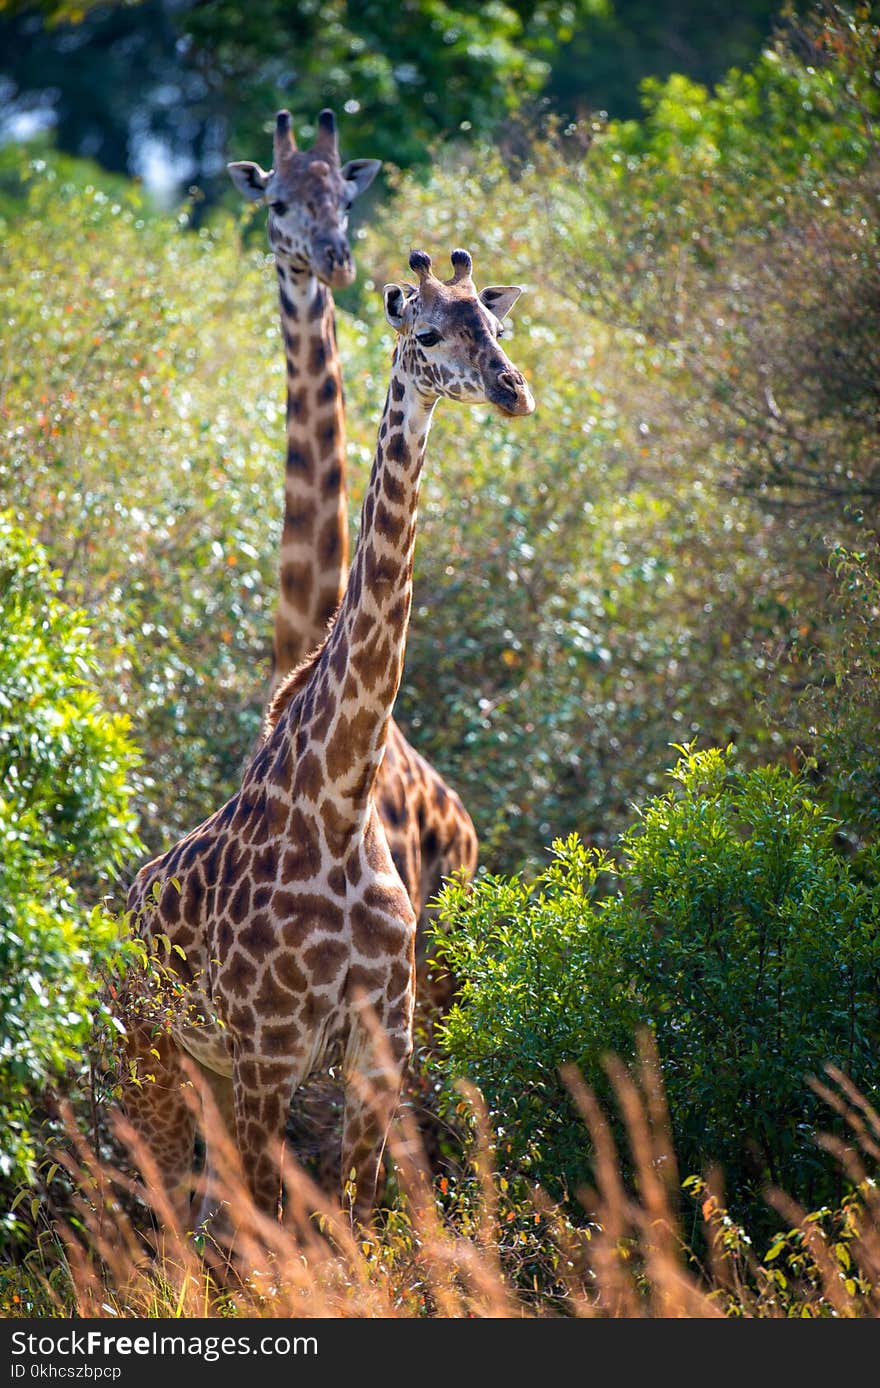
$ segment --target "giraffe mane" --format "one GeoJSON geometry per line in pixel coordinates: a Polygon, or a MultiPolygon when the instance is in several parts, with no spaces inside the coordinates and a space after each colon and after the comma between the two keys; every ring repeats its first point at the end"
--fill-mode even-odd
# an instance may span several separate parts
{"type": "Polygon", "coordinates": [[[263,731],[264,742],[278,723],[288,707],[305,688],[322,654],[333,629],[334,616],[328,625],[326,634],[322,642],[299,663],[292,671],[288,673],[275,691],[269,703],[264,720],[263,731]]]}

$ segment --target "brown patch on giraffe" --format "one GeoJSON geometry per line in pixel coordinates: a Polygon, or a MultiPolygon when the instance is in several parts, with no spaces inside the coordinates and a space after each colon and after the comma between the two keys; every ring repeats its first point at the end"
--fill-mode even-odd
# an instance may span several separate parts
{"type": "Polygon", "coordinates": [[[404,891],[400,888],[371,883],[366,889],[363,900],[366,907],[406,920],[410,912],[410,903],[404,891]]]}
{"type": "Polygon", "coordinates": [[[321,492],[324,498],[337,496],[343,483],[343,471],[341,466],[338,462],[332,464],[323,472],[320,483],[321,492]]]}
{"type": "Polygon", "coordinates": [[[272,1027],[265,1026],[261,1028],[260,1037],[260,1050],[264,1055],[271,1056],[292,1055],[298,1035],[298,1027],[291,1025],[272,1027]]]}
{"type": "Polygon", "coordinates": [[[314,500],[297,497],[292,498],[285,511],[284,518],[284,528],[285,536],[292,532],[296,536],[307,534],[313,530],[317,516],[317,507],[314,500]]]}
{"type": "Polygon", "coordinates": [[[333,617],[339,605],[339,592],[336,587],[323,589],[317,601],[316,608],[318,618],[322,625],[326,625],[333,617]]]}
{"type": "Polygon", "coordinates": [[[363,768],[360,775],[347,787],[347,794],[356,804],[365,802],[369,790],[375,779],[376,771],[370,764],[366,764],[363,768]]]}
{"type": "Polygon", "coordinates": [[[351,663],[365,689],[372,693],[375,689],[381,677],[387,674],[391,660],[391,646],[384,634],[380,642],[366,643],[352,652],[351,663]]]}
{"type": "Polygon", "coordinates": [[[239,884],[228,901],[226,910],[230,920],[235,924],[241,924],[249,912],[251,904],[251,883],[246,877],[239,884]]]}
{"type": "Polygon", "coordinates": [[[396,591],[407,571],[398,554],[386,552],[380,556],[372,544],[367,544],[366,549],[364,567],[364,580],[373,593],[378,595],[381,588],[385,585],[392,591],[396,591]]]}
{"type": "Polygon", "coordinates": [[[318,536],[317,549],[319,561],[325,565],[331,564],[339,555],[341,548],[338,519],[332,516],[324,524],[318,536]]]}
{"type": "Polygon", "coordinates": [[[254,883],[269,882],[274,882],[277,876],[279,853],[278,845],[272,841],[259,848],[255,848],[251,870],[254,883]]]}
{"type": "Polygon", "coordinates": [[[361,903],[355,903],[351,910],[352,938],[354,949],[359,953],[369,958],[376,958],[381,955],[398,952],[403,938],[403,931],[399,924],[392,924],[377,912],[371,911],[361,903]]]}
{"type": "Polygon", "coordinates": [[[322,894],[277,890],[273,899],[273,913],[282,923],[282,933],[286,944],[293,948],[299,948],[304,941],[318,929],[339,933],[344,928],[344,913],[341,907],[322,894]]]}
{"type": "Polygon", "coordinates": [[[373,993],[384,990],[386,981],[386,971],[384,967],[371,968],[355,963],[350,966],[346,980],[346,986],[345,991],[348,998],[356,999],[359,993],[373,993]]]}
{"type": "Polygon", "coordinates": [[[299,758],[295,775],[295,784],[298,792],[311,802],[315,802],[320,794],[324,780],[323,768],[319,759],[313,751],[308,750],[299,758]]]}
{"type": "Polygon", "coordinates": [[[245,1037],[253,1031],[255,1022],[254,1009],[245,1002],[236,1002],[226,1010],[226,1020],[228,1020],[230,1031],[241,1037],[245,1037]]]}
{"type": "Polygon", "coordinates": [[[194,872],[187,877],[181,894],[180,905],[180,914],[183,920],[193,926],[197,926],[200,922],[201,912],[205,891],[204,886],[199,876],[194,872]]]}
{"type": "Polygon", "coordinates": [[[404,822],[406,815],[406,806],[403,796],[403,792],[398,782],[397,793],[393,794],[388,786],[380,802],[380,811],[384,822],[398,828],[404,822]]]}
{"type": "Polygon", "coordinates": [[[253,998],[253,1003],[258,1016],[266,1017],[279,1016],[284,1016],[290,1012],[290,992],[277,981],[270,969],[265,969],[259,987],[253,998]]]}
{"type": "Polygon", "coordinates": [[[373,633],[376,625],[375,618],[366,612],[359,612],[354,621],[351,634],[351,645],[359,646],[366,642],[373,633]]]}
{"type": "Polygon", "coordinates": [[[289,812],[289,804],[287,800],[279,796],[267,796],[266,821],[267,831],[274,837],[280,837],[286,832],[289,812]]]}
{"type": "Polygon", "coordinates": [[[386,996],[389,1001],[396,999],[407,989],[411,982],[411,969],[396,961],[392,966],[386,988],[386,996]]]}
{"type": "Polygon", "coordinates": [[[404,500],[404,488],[402,480],[396,477],[389,469],[384,469],[382,479],[382,488],[389,502],[398,507],[402,505],[404,500]]]}
{"type": "Polygon", "coordinates": [[[347,666],[346,651],[343,642],[330,643],[328,659],[331,672],[337,684],[341,683],[347,666]]]}
{"type": "Polygon", "coordinates": [[[357,702],[360,696],[360,685],[354,672],[350,671],[346,676],[345,682],[341,691],[340,700],[342,704],[354,702],[357,702]]]}
{"type": "Polygon", "coordinates": [[[340,712],[334,733],[327,745],[325,755],[328,778],[337,783],[351,766],[354,760],[363,757],[375,728],[375,718],[370,709],[360,709],[350,718],[340,712]]]}
{"type": "Polygon", "coordinates": [[[345,872],[342,866],[336,866],[328,873],[327,880],[327,884],[330,891],[335,895],[340,896],[344,896],[346,891],[346,885],[345,872]]]}
{"type": "Polygon", "coordinates": [[[159,900],[159,911],[163,919],[169,926],[178,921],[181,911],[181,887],[169,879],[163,888],[159,900]]]}
{"type": "Polygon", "coordinates": [[[295,994],[304,994],[308,987],[308,979],[295,956],[290,952],[285,950],[273,960],[273,970],[280,985],[295,994]]]}
{"type": "Polygon", "coordinates": [[[305,482],[312,484],[314,480],[315,464],[314,456],[310,445],[304,440],[290,441],[288,444],[286,454],[286,470],[288,474],[296,476],[305,482]]]}
{"type": "Polygon", "coordinates": [[[401,597],[398,601],[394,603],[387,613],[388,621],[393,624],[407,622],[411,605],[411,600],[407,597],[401,597]]]}
{"type": "Polygon", "coordinates": [[[392,434],[386,445],[386,454],[388,458],[397,463],[404,463],[408,461],[408,452],[404,437],[401,431],[397,431],[392,434]]]}
{"type": "Polygon", "coordinates": [[[325,342],[319,337],[312,339],[308,363],[308,371],[313,376],[319,375],[324,371],[327,364],[327,348],[325,342]]]}
{"type": "Polygon", "coordinates": [[[326,452],[332,447],[337,437],[337,424],[335,416],[331,418],[318,428],[318,439],[323,451],[326,452]]]}
{"type": "Polygon", "coordinates": [[[257,978],[257,970],[253,962],[239,949],[235,949],[227,958],[222,966],[218,979],[222,979],[223,990],[239,998],[244,998],[248,996],[257,978]]]}
{"type": "Polygon", "coordinates": [[[279,641],[276,637],[276,661],[279,665],[290,666],[295,662],[300,652],[300,643],[298,638],[286,632],[279,641]]]}
{"type": "Polygon", "coordinates": [[[286,790],[289,788],[292,771],[292,756],[289,742],[285,739],[275,754],[268,774],[273,784],[286,790]]]}
{"type": "Polygon", "coordinates": [[[301,1021],[303,1026],[308,1028],[313,1029],[322,1022],[332,1009],[333,1003],[326,995],[310,993],[304,1000],[303,1004],[301,1021]]]}
{"type": "Polygon", "coordinates": [[[276,942],[275,934],[267,912],[261,912],[252,916],[245,927],[238,934],[238,942],[240,946],[256,957],[270,953],[275,946],[276,942]]]}
{"type": "Polygon", "coordinates": [[[384,835],[377,828],[375,822],[371,822],[364,836],[364,847],[367,863],[370,868],[377,872],[383,871],[387,865],[384,852],[385,844],[384,835]]]}
{"type": "Polygon", "coordinates": [[[319,811],[324,830],[324,836],[327,849],[331,856],[335,858],[341,857],[344,853],[348,844],[351,825],[350,815],[340,813],[328,797],[324,797],[320,804],[319,811]]]}
{"type": "Polygon", "coordinates": [[[281,865],[281,881],[286,884],[298,881],[310,881],[319,874],[322,859],[319,842],[316,835],[306,833],[302,837],[298,836],[292,846],[285,851],[281,865]]]}
{"type": "Polygon", "coordinates": [[[304,608],[308,606],[314,584],[314,576],[312,564],[293,561],[287,561],[281,566],[281,584],[285,597],[291,604],[300,608],[304,608]]]}
{"type": "Polygon", "coordinates": [[[287,398],[287,414],[288,420],[295,419],[303,424],[307,422],[309,415],[309,395],[306,386],[301,386],[297,391],[290,390],[287,398]]]}
{"type": "Polygon", "coordinates": [[[396,543],[404,528],[404,521],[403,516],[398,514],[387,506],[381,498],[376,509],[375,525],[378,532],[391,543],[396,543]]]}
{"type": "Polygon", "coordinates": [[[265,909],[270,903],[272,895],[274,889],[272,885],[264,884],[255,887],[253,892],[252,903],[252,909],[256,911],[265,909]]]}
{"type": "Polygon", "coordinates": [[[325,740],[336,711],[336,701],[335,697],[328,687],[326,681],[322,681],[315,690],[315,704],[320,711],[311,718],[311,733],[313,737],[323,742],[325,740]]]}
{"type": "Polygon", "coordinates": [[[303,958],[313,984],[320,986],[328,984],[336,978],[349,956],[349,948],[346,942],[324,939],[305,951],[303,958]]]}
{"type": "MultiPolygon", "coordinates": [[[[412,1054],[412,1043],[405,1034],[399,1032],[390,1036],[388,1044],[392,1057],[400,1064],[412,1054]]],[[[403,1008],[393,1010],[386,1019],[389,1026],[407,1027],[408,1023],[407,1009],[403,1008]]]]}

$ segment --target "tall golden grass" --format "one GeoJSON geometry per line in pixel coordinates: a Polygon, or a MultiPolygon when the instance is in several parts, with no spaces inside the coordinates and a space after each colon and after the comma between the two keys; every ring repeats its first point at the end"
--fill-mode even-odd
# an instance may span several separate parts
{"type": "MultiPolygon", "coordinates": [[[[64,1162],[73,1186],[70,1206],[54,1221],[55,1248],[65,1276],[45,1280],[40,1314],[128,1317],[601,1317],[620,1318],[833,1316],[862,1318],[880,1315],[880,1196],[871,1175],[880,1154],[880,1118],[838,1070],[814,1087],[846,1123],[852,1140],[820,1139],[853,1184],[843,1233],[830,1214],[803,1211],[783,1191],[766,1192],[785,1233],[772,1257],[760,1258],[724,1208],[718,1177],[695,1183],[703,1253],[698,1260],[681,1227],[681,1191],[657,1059],[646,1037],[633,1072],[612,1057],[607,1065],[625,1130],[633,1178],[626,1180],[609,1117],[576,1072],[565,1077],[582,1117],[594,1157],[595,1187],[580,1193],[586,1219],[574,1223],[537,1188],[513,1205],[507,1183],[495,1170],[480,1093],[463,1085],[476,1122],[468,1201],[450,1210],[429,1173],[414,1122],[404,1109],[388,1135],[398,1194],[370,1230],[353,1228],[343,1203],[329,1198],[285,1153],[283,1220],[271,1220],[254,1208],[236,1150],[194,1073],[190,1101],[202,1105],[214,1170],[210,1196],[220,1210],[208,1233],[194,1235],[178,1225],[149,1154],[124,1119],[116,1117],[116,1133],[124,1161],[99,1160],[71,1118],[64,1162]]],[[[204,1193],[204,1175],[196,1180],[195,1199],[204,1193]]]]}

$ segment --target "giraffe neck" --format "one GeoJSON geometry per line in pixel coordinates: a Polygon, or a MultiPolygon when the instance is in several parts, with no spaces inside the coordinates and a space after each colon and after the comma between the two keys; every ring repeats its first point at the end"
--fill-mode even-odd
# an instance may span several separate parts
{"type": "Polygon", "coordinates": [[[377,449],[362,509],[359,539],[342,604],[330,636],[316,664],[303,699],[298,727],[289,730],[294,739],[294,798],[318,799],[328,838],[343,842],[366,814],[375,778],[383,757],[389,723],[401,679],[412,596],[412,574],[421,470],[434,404],[420,395],[400,366],[397,351],[379,430],[377,449]]]}
{"type": "Polygon", "coordinates": [[[339,604],[347,580],[348,528],[345,480],[345,425],[341,373],[336,341],[332,293],[305,269],[300,273],[278,262],[280,314],[287,373],[286,458],[278,598],[273,641],[274,685],[324,639],[328,622],[339,604]]]}

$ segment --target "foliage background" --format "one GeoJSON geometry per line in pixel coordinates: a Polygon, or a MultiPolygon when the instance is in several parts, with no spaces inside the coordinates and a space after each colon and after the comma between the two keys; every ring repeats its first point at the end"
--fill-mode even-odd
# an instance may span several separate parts
{"type": "MultiPolygon", "coordinates": [[[[358,48],[364,106],[340,114],[345,154],[381,154],[394,164],[356,241],[359,283],[341,304],[338,327],[346,381],[353,524],[372,457],[391,344],[377,289],[404,274],[409,247],[423,245],[441,265],[455,244],[471,248],[478,283],[521,282],[510,352],[535,388],[537,415],[511,424],[486,410],[439,407],[431,438],[416,560],[416,594],[398,715],[413,740],[461,792],[479,828],[483,871],[533,879],[554,840],[568,835],[618,856],[634,810],[662,792],[672,744],[736,745],[743,774],[772,763],[777,778],[796,773],[836,826],[803,852],[828,882],[873,841],[880,799],[878,744],[877,344],[880,340],[877,229],[878,28],[872,7],[814,9],[761,51],[770,12],[738,6],[737,36],[719,26],[716,54],[634,90],[640,37],[612,119],[577,112],[573,75],[586,53],[621,52],[643,5],[432,9],[440,34],[459,25],[467,51],[414,43],[425,7],[414,5],[401,42],[410,60],[431,61],[409,94],[387,84],[388,14],[371,5],[356,11],[377,45],[358,48]],[[469,72],[471,130],[461,127],[452,70],[469,72]],[[442,110],[421,101],[427,84],[443,96],[442,110]]],[[[148,4],[92,8],[80,24],[68,8],[5,7],[7,32],[31,35],[28,59],[52,52],[74,82],[105,51],[120,59],[106,71],[107,121],[59,80],[57,149],[45,139],[0,150],[0,482],[8,532],[37,538],[56,577],[37,563],[37,587],[89,625],[84,728],[98,709],[125,744],[92,800],[116,827],[94,854],[77,857],[35,825],[41,873],[56,878],[60,897],[42,901],[13,853],[3,908],[45,937],[55,973],[86,965],[81,916],[121,865],[115,903],[141,855],[128,814],[136,813],[144,851],[158,851],[233,791],[259,724],[268,671],[283,462],[284,381],[272,275],[259,212],[220,204],[217,165],[228,152],[264,158],[266,110],[290,101],[305,139],[317,105],[341,101],[343,78],[317,41],[314,9],[148,4]],[[138,130],[199,146],[200,193],[166,212],[129,178],[138,130]],[[267,31],[295,24],[312,63],[297,107],[278,67],[260,62],[267,31]],[[155,96],[166,59],[189,95],[157,111],[138,105],[126,61],[141,61],[155,39],[163,57],[141,89],[155,96]],[[253,108],[230,97],[243,87],[236,52],[253,75],[253,108]],[[126,717],[144,757],[136,764],[117,718],[126,717]],[[72,933],[56,953],[51,930],[70,916],[72,933]],[[179,23],[203,27],[178,50],[179,23]]],[[[43,661],[65,671],[66,628],[48,623],[43,661]]],[[[327,42],[351,47],[355,7],[337,6],[327,42]]],[[[6,92],[9,119],[26,109],[22,76],[6,92]]],[[[14,649],[7,639],[4,679],[14,688],[14,649]]],[[[669,10],[675,20],[701,28],[684,5],[669,10]]],[[[619,1017],[620,1047],[638,1010],[619,1017]]],[[[25,1083],[31,1097],[55,1061],[25,1083]]],[[[33,540],[15,540],[16,567],[33,540]]]]}
{"type": "MultiPolygon", "coordinates": [[[[57,582],[40,545],[14,525],[8,513],[0,513],[0,850],[0,1127],[0,1188],[9,1200],[20,1180],[32,1178],[38,1153],[33,1110],[46,1086],[63,1078],[68,1067],[81,1068],[99,1016],[107,1010],[98,996],[99,968],[118,946],[117,922],[102,907],[99,895],[139,849],[127,779],[137,762],[125,717],[103,713],[94,688],[96,659],[81,612],[65,606],[56,595],[57,582]]],[[[13,1208],[7,1206],[0,1217],[0,1240],[18,1224],[13,1208]]]]}

